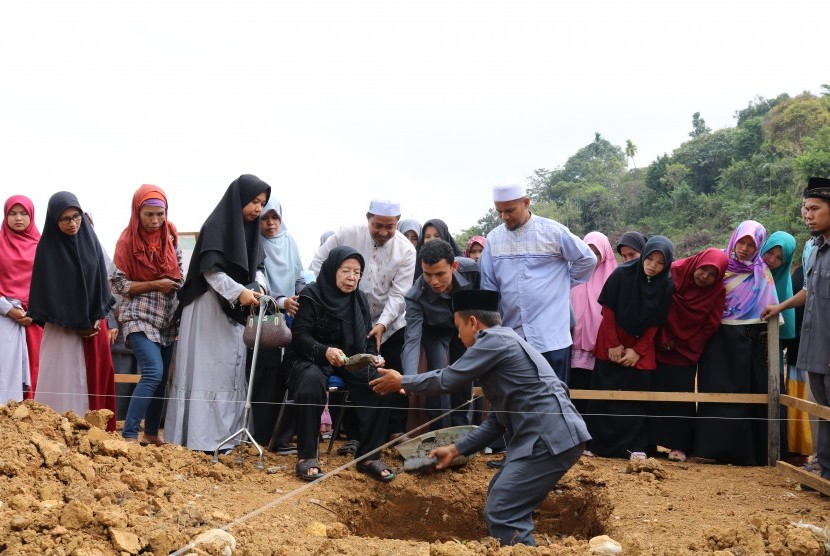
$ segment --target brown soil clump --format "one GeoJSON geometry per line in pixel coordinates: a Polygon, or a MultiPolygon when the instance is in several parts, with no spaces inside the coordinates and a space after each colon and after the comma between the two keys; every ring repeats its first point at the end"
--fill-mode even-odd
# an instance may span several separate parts
{"type": "MultiPolygon", "coordinates": [[[[91,555],[168,554],[200,539],[189,554],[291,555],[380,554],[410,555],[589,555],[589,539],[604,534],[621,544],[625,555],[689,555],[694,554],[804,556],[830,555],[830,499],[804,490],[772,468],[749,468],[649,460],[634,462],[583,457],[535,513],[537,547],[502,547],[486,536],[482,513],[492,472],[483,456],[456,470],[422,475],[400,474],[386,485],[348,469],[295,495],[288,495],[306,484],[293,477],[294,458],[266,454],[266,472],[256,470],[253,450],[241,466],[234,463],[235,455],[222,456],[219,464],[210,464],[210,456],[172,445],[143,447],[101,430],[108,415],[60,415],[34,401],[0,406],[0,554],[91,555]],[[246,515],[267,505],[272,506],[250,518],[246,515]]],[[[343,456],[321,456],[321,465],[329,471],[349,461],[343,456]]],[[[401,462],[390,452],[384,458],[399,470],[401,462]]]]}

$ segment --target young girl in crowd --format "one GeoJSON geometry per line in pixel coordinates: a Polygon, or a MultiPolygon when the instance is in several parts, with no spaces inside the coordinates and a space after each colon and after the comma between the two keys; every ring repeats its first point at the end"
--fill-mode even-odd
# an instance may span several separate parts
{"type": "Polygon", "coordinates": [[[178,303],[176,292],[183,282],[182,257],[175,226],[167,219],[168,199],[160,187],[144,184],[134,193],[130,221],[117,242],[114,258],[114,269],[110,277],[111,291],[121,297],[117,310],[117,318],[127,345],[135,354],[141,373],[141,377],[133,392],[126,414],[122,435],[128,441],[137,442],[141,421],[144,420],[143,443],[164,444],[159,431],[170,365],[178,332],[174,317],[178,303]]]}
{"type": "Polygon", "coordinates": [[[418,248],[419,240],[420,239],[422,226],[417,220],[411,219],[400,220],[397,226],[398,231],[399,231],[407,237],[416,249],[418,248]]]}
{"type": "Polygon", "coordinates": [[[34,257],[40,235],[34,220],[34,206],[31,200],[23,195],[11,196],[4,204],[3,222],[0,228],[0,295],[0,345],[4,347],[0,352],[0,405],[9,400],[20,400],[33,397],[37,379],[40,346],[43,330],[26,313],[29,302],[29,294],[34,257]]]}
{"type": "MultiPolygon", "coordinates": [[[[300,278],[303,268],[297,245],[284,222],[282,205],[272,195],[263,209],[260,219],[261,242],[265,253],[265,276],[270,296],[277,300],[278,307],[291,315],[295,315],[298,307],[297,288],[302,289],[303,282],[300,278]]],[[[252,417],[254,425],[254,438],[261,444],[265,445],[269,444],[284,396],[286,378],[281,371],[282,349],[278,348],[270,350],[260,349],[257,359],[257,371],[254,378],[252,400],[252,417]]],[[[273,451],[283,454],[296,453],[296,446],[289,443],[294,427],[288,427],[273,447],[273,451]]],[[[248,358],[250,363],[253,354],[250,350],[248,358]]],[[[285,419],[285,423],[290,423],[291,419],[285,419]]]]}
{"type": "MultiPolygon", "coordinates": [[[[765,228],[756,221],[748,220],[741,223],[733,232],[727,249],[728,265],[724,280],[726,292],[721,324],[707,344],[699,361],[698,392],[745,393],[768,393],[766,338],[767,324],[759,318],[766,305],[777,304],[775,286],[769,269],[762,259],[760,249],[766,238],[765,228]]],[[[698,409],[698,419],[695,431],[694,452],[697,457],[741,465],[765,465],[767,444],[766,407],[745,404],[700,403],[698,409]]]]}
{"type": "Polygon", "coordinates": [[[473,237],[467,242],[464,256],[470,258],[475,261],[478,262],[486,242],[486,238],[478,235],[473,237]]]}
{"type": "MultiPolygon", "coordinates": [[[[597,390],[620,390],[649,391],[653,372],[656,367],[655,350],[655,338],[658,328],[666,321],[673,291],[672,278],[669,270],[673,260],[674,245],[664,236],[654,236],[643,246],[642,257],[622,264],[608,277],[598,300],[602,308],[602,318],[594,350],[596,361],[590,388],[597,390]]],[[[594,454],[609,457],[630,457],[634,459],[645,459],[649,443],[647,423],[648,404],[644,402],[591,400],[588,404],[587,423],[593,439],[588,447],[594,454]]]]}
{"type": "MultiPolygon", "coordinates": [[[[652,377],[652,390],[660,392],[694,392],[697,363],[707,342],[719,326],[724,307],[725,291],[722,281],[729,261],[721,249],[709,248],[694,256],[676,261],[671,265],[671,274],[675,289],[667,319],[657,334],[657,368],[652,377]]],[[[651,402],[651,417],[649,421],[651,445],[670,448],[669,459],[675,461],[685,461],[693,440],[695,408],[695,403],[651,402]]]]}
{"type": "Polygon", "coordinates": [[[115,431],[115,404],[114,371],[110,352],[97,350],[96,337],[108,335],[105,317],[115,302],[109,287],[104,253],[91,224],[87,222],[77,198],[70,192],[58,192],[49,199],[43,234],[36,250],[32,274],[28,314],[36,323],[45,323],[41,349],[41,363],[35,400],[50,406],[58,412],[70,410],[82,416],[88,409],[110,409],[113,413],[106,430],[115,431]]]}
{"type": "Polygon", "coordinates": [[[647,239],[642,233],[634,231],[623,233],[620,238],[616,249],[622,258],[623,262],[627,262],[636,259],[640,257],[642,253],[647,240],[647,239]]]}
{"type": "MultiPolygon", "coordinates": [[[[463,253],[457,244],[449,231],[448,227],[444,221],[439,219],[433,219],[428,221],[423,225],[422,232],[415,250],[419,250],[424,244],[436,239],[442,239],[450,244],[453,250],[454,256],[459,257],[463,255],[463,253]]],[[[416,260],[415,275],[416,280],[422,274],[421,261],[420,255],[418,255],[416,260]]]]}
{"type": "MultiPolygon", "coordinates": [[[[761,249],[762,259],[770,270],[774,282],[778,301],[783,301],[793,296],[793,284],[791,274],[793,258],[796,246],[796,239],[790,234],[783,231],[776,231],[768,237],[761,249]]],[[[779,382],[781,393],[785,393],[787,386],[784,362],[784,349],[788,341],[796,338],[795,317],[795,308],[790,308],[779,313],[784,322],[779,328],[779,367],[780,377],[779,382]]],[[[780,443],[781,454],[786,457],[789,450],[788,425],[786,420],[788,408],[781,406],[780,443]]]]}
{"type": "MultiPolygon", "coordinates": [[[[603,287],[607,279],[618,266],[613,249],[608,239],[604,234],[595,231],[587,234],[583,240],[591,249],[597,257],[597,264],[588,283],[575,285],[571,290],[571,304],[573,308],[576,324],[572,331],[573,343],[571,354],[570,388],[575,389],[590,389],[591,377],[595,364],[594,349],[602,317],[602,308],[598,300],[603,287]]],[[[587,404],[585,400],[574,400],[574,404],[580,412],[584,414],[587,404]]]]}
{"type": "Polygon", "coordinates": [[[221,200],[202,226],[190,263],[186,281],[179,293],[180,337],[176,352],[176,371],[170,390],[165,429],[168,440],[195,450],[213,452],[226,437],[241,428],[247,390],[245,372],[247,353],[242,337],[249,305],[256,305],[266,282],[262,272],[264,257],[260,241],[260,215],[270,195],[271,187],[256,176],[246,174],[231,183],[221,200]]]}

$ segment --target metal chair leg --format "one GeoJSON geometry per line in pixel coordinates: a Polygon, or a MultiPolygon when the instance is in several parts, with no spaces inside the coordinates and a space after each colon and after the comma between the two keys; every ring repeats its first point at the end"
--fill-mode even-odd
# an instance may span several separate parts
{"type": "MultiPolygon", "coordinates": [[[[332,433],[327,449],[326,454],[330,454],[333,448],[334,442],[339,436],[344,416],[350,401],[348,389],[342,392],[343,396],[342,398],[340,410],[333,426],[332,433]]],[[[341,390],[337,389],[336,393],[341,393],[341,390]]]]}

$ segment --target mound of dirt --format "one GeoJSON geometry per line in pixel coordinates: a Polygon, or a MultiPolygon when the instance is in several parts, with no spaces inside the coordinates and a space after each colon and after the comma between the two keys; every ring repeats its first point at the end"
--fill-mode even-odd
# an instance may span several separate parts
{"type": "MultiPolygon", "coordinates": [[[[805,556],[830,555],[830,499],[803,490],[775,470],[646,460],[639,463],[584,457],[549,496],[535,516],[538,547],[503,547],[487,536],[482,516],[488,483],[493,473],[482,456],[455,470],[423,475],[400,474],[392,483],[382,484],[348,469],[309,486],[293,477],[294,458],[266,454],[267,472],[257,471],[252,449],[239,466],[231,454],[212,465],[210,456],[172,445],[143,447],[102,430],[109,412],[92,412],[83,418],[70,413],[60,415],[46,407],[30,401],[0,406],[0,554],[76,555],[167,554],[199,542],[181,553],[200,554],[301,555],[357,554],[448,555],[589,555],[589,539],[605,534],[622,545],[624,554],[663,555],[695,554],[805,556]]],[[[342,456],[321,456],[321,464],[329,471],[349,461],[342,456]]],[[[390,451],[384,459],[401,467],[390,451]]]]}

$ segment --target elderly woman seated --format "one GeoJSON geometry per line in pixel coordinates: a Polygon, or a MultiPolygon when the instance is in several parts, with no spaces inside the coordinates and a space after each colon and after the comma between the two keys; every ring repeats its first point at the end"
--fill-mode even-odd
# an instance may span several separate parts
{"type": "MultiPolygon", "coordinates": [[[[357,470],[381,481],[390,482],[396,475],[379,459],[380,453],[375,451],[383,442],[388,422],[388,410],[382,406],[381,398],[367,384],[375,376],[374,366],[365,366],[355,371],[346,370],[345,364],[348,357],[375,349],[374,342],[367,341],[367,335],[371,327],[367,298],[357,287],[364,268],[364,259],[355,249],[342,245],[332,250],[322,265],[317,280],[300,292],[299,307],[292,326],[293,341],[287,356],[291,371],[290,386],[296,406],[298,451],[297,476],[305,481],[313,481],[323,476],[323,471],[318,461],[320,419],[326,400],[326,380],[333,374],[340,376],[345,382],[355,406],[355,412],[361,437],[356,457],[371,453],[369,457],[357,464],[357,470]]],[[[374,356],[372,363],[380,365],[380,359],[374,356]]]]}

